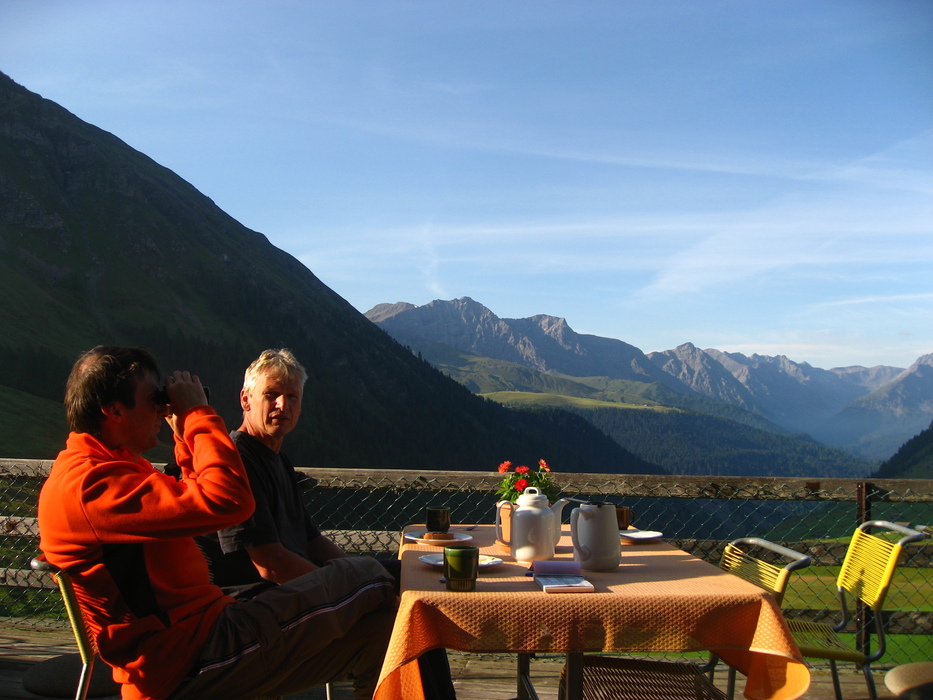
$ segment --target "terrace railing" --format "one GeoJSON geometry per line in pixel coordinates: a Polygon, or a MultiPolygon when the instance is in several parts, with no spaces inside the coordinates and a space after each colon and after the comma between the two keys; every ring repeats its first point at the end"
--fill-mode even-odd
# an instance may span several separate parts
{"type": "MultiPolygon", "coordinates": [[[[882,480],[659,476],[622,474],[552,474],[565,496],[612,501],[632,508],[638,528],[662,531],[667,541],[699,557],[717,564],[725,543],[740,536],[760,536],[811,555],[814,564],[793,578],[784,602],[787,616],[827,620],[837,608],[834,579],[853,529],[864,520],[883,519],[922,528],[933,525],[933,480],[882,480]]],[[[305,500],[314,521],[343,548],[354,554],[394,554],[402,526],[422,522],[425,505],[448,505],[455,523],[493,523],[500,475],[494,471],[433,471],[300,468],[305,500]]],[[[0,625],[48,625],[64,620],[60,602],[49,583],[30,570],[29,562],[38,550],[37,497],[50,461],[0,459],[0,625]]],[[[887,603],[886,628],[891,636],[884,664],[933,659],[933,539],[907,547],[887,603]]],[[[871,639],[864,617],[849,630],[863,646],[870,647],[871,639]]],[[[571,506],[563,510],[566,522],[571,506]]]]}

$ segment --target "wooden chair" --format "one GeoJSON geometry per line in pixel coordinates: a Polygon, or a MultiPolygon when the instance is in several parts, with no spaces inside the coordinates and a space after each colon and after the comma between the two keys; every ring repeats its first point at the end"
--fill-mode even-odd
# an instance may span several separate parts
{"type": "Polygon", "coordinates": [[[877,694],[870,664],[885,654],[885,638],[882,609],[904,545],[926,539],[928,535],[913,529],[887,521],[875,520],[863,523],[855,530],[836,581],[841,609],[841,619],[835,624],[790,620],[788,625],[804,657],[828,660],[830,664],[836,700],[842,700],[836,661],[851,661],[863,671],[871,700],[877,700],[877,694]],[[839,636],[852,620],[847,600],[860,600],[872,613],[877,641],[877,650],[872,653],[865,653],[846,644],[839,636]],[[874,528],[901,536],[895,542],[893,538],[886,539],[868,532],[874,528]]]}
{"type": "MultiPolygon", "coordinates": [[[[673,662],[588,655],[583,656],[583,700],[674,700],[698,698],[706,700],[727,700],[734,696],[735,669],[730,668],[728,694],[718,689],[713,683],[715,667],[719,660],[714,653],[704,666],[686,662],[673,662]]],[[[781,602],[791,573],[810,565],[810,557],[767,540],[751,537],[738,539],[727,544],[720,562],[720,568],[758,585],[772,593],[781,602]],[[761,549],[771,552],[770,559],[780,558],[786,561],[782,566],[752,555],[761,549]]]]}

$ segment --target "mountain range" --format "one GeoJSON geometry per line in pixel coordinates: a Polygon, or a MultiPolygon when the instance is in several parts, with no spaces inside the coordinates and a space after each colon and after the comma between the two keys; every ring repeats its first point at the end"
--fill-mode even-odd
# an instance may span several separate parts
{"type": "Polygon", "coordinates": [[[404,302],[377,305],[365,315],[402,343],[433,359],[438,367],[479,393],[493,395],[503,391],[535,392],[643,403],[646,398],[659,405],[690,407],[698,411],[723,416],[723,406],[733,409],[726,417],[754,426],[788,434],[803,434],[871,461],[889,458],[906,441],[928,427],[933,419],[933,354],[923,355],[909,368],[883,366],[822,369],[781,356],[750,355],[698,348],[688,342],[668,351],[645,353],[625,341],[574,332],[565,319],[543,314],[521,319],[501,318],[478,301],[465,297],[448,301],[438,300],[419,306],[404,302]],[[456,351],[525,368],[524,374],[468,363],[456,351]],[[455,350],[454,354],[440,352],[440,346],[455,350]],[[614,386],[614,398],[605,392],[614,386]]]}

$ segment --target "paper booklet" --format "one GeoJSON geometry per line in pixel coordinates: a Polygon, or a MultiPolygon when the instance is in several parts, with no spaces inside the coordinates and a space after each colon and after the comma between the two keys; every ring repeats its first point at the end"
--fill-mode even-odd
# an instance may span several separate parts
{"type": "Polygon", "coordinates": [[[534,578],[535,582],[547,593],[577,593],[594,592],[594,585],[581,575],[555,574],[539,574],[535,573],[534,578]]]}

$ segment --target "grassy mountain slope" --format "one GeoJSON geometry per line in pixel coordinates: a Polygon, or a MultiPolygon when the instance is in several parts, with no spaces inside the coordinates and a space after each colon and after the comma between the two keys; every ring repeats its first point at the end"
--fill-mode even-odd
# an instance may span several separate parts
{"type": "Polygon", "coordinates": [[[761,417],[731,404],[712,400],[692,394],[679,393],[660,383],[650,383],[607,377],[572,377],[555,372],[542,372],[519,364],[466,352],[443,343],[401,336],[400,341],[433,365],[474,392],[494,398],[496,392],[532,392],[570,397],[588,398],[596,401],[637,406],[673,407],[720,417],[764,430],[785,434],[785,430],[761,417]]]}
{"type": "Polygon", "coordinates": [[[0,386],[0,443],[3,447],[2,457],[23,459],[50,458],[55,456],[63,447],[68,432],[61,403],[38,397],[21,391],[0,386]]]}
{"type": "MultiPolygon", "coordinates": [[[[513,411],[474,395],[407,351],[323,284],[296,259],[271,245],[263,235],[242,226],[184,180],[119,140],[0,75],[0,295],[0,386],[60,404],[64,378],[78,353],[99,343],[136,344],[152,349],[165,370],[191,368],[212,388],[212,401],[231,427],[239,424],[237,396],[244,368],[264,347],[291,347],[308,369],[304,415],[285,447],[298,465],[492,470],[503,459],[532,461],[544,456],[564,471],[581,471],[598,461],[608,467],[632,462],[631,456],[606,437],[594,439],[592,426],[560,416],[513,411]]],[[[60,429],[51,426],[32,437],[5,428],[0,455],[53,456],[45,436],[60,429]]]]}

